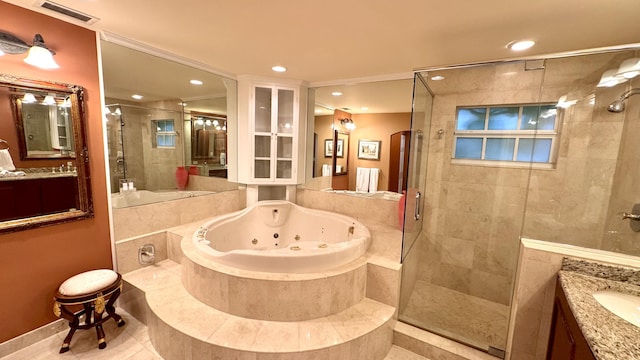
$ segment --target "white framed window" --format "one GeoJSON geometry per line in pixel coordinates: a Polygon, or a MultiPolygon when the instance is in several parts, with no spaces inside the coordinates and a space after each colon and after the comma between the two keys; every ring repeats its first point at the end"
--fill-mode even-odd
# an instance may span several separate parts
{"type": "Polygon", "coordinates": [[[155,142],[154,146],[157,148],[164,148],[171,149],[175,148],[175,142],[176,134],[174,126],[174,120],[170,119],[171,120],[152,120],[152,125],[155,132],[155,142]]]}
{"type": "Polygon", "coordinates": [[[454,136],[452,162],[459,164],[496,166],[552,168],[555,161],[555,150],[557,145],[558,127],[558,108],[553,104],[527,104],[523,105],[507,105],[458,107],[456,111],[456,125],[454,136]]]}

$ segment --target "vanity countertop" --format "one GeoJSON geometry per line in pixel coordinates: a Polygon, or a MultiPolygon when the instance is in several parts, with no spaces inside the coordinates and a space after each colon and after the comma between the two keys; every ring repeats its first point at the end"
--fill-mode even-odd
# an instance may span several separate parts
{"type": "Polygon", "coordinates": [[[640,269],[636,269],[569,258],[565,258],[559,276],[559,280],[573,314],[596,359],[603,360],[640,359],[640,328],[633,325],[615,315],[606,309],[596,301],[592,294],[597,291],[604,290],[610,290],[640,296],[640,269]]]}
{"type": "Polygon", "coordinates": [[[0,181],[17,181],[22,180],[43,179],[64,177],[77,177],[77,172],[54,172],[56,173],[48,172],[25,172],[25,175],[19,176],[14,176],[10,175],[4,176],[0,176],[0,181]]]}

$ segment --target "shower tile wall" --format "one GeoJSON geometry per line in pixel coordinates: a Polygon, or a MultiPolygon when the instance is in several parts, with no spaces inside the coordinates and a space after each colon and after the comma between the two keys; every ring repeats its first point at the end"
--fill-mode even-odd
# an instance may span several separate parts
{"type": "Polygon", "coordinates": [[[427,236],[419,245],[420,259],[428,259],[420,262],[418,280],[505,305],[509,304],[513,273],[515,268],[518,240],[527,192],[528,169],[518,169],[457,165],[451,164],[451,158],[457,106],[531,103],[537,102],[543,71],[523,72],[523,64],[506,65],[445,71],[442,75],[447,79],[440,82],[430,82],[429,85],[435,94],[432,121],[432,133],[444,128],[445,134],[442,139],[433,139],[430,144],[427,175],[427,208],[424,228],[427,236]]]}
{"type": "Polygon", "coordinates": [[[609,69],[617,68],[624,59],[633,57],[633,51],[551,60],[547,60],[542,98],[546,101],[566,96],[568,100],[577,100],[576,104],[563,111],[557,168],[551,171],[532,170],[525,220],[522,235],[524,237],[594,248],[603,248],[603,235],[623,129],[623,116],[606,111],[607,105],[625,90],[626,84],[609,88],[596,86],[603,72],[609,69]]]}
{"type": "Polygon", "coordinates": [[[604,227],[622,128],[622,118],[606,111],[606,105],[620,95],[624,86],[595,89],[601,75],[607,69],[617,67],[624,58],[633,57],[631,52],[548,60],[544,71],[524,71],[524,63],[442,71],[446,79],[438,82],[430,80],[429,85],[435,94],[428,160],[425,219],[424,228],[427,236],[419,243],[420,259],[416,279],[501,304],[509,305],[524,213],[526,214],[522,236],[598,248],[604,227]],[[570,100],[579,100],[574,106],[559,112],[560,129],[557,168],[550,170],[536,170],[457,165],[451,164],[451,158],[457,106],[516,104],[545,102],[556,103],[563,94],[570,100]],[[445,135],[441,140],[436,137],[437,129],[445,129],[445,135]],[[595,94],[595,104],[590,103],[595,94]]]}
{"type": "MultiPolygon", "coordinates": [[[[640,139],[640,96],[636,95],[629,98],[626,104],[626,112],[618,114],[609,114],[613,117],[621,117],[626,116],[623,129],[623,134],[613,184],[613,189],[609,206],[606,225],[604,231],[602,249],[640,256],[640,232],[635,232],[630,228],[629,220],[621,220],[618,214],[620,212],[630,212],[635,203],[640,203],[640,194],[638,187],[640,172],[640,148],[638,139],[640,139]]],[[[629,86],[635,88],[640,88],[640,80],[634,79],[629,86]]]]}

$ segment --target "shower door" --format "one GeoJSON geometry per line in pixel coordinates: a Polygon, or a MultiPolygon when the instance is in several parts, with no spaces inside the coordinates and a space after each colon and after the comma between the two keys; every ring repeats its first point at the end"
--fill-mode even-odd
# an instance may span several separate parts
{"type": "Polygon", "coordinates": [[[422,230],[424,203],[424,193],[426,177],[426,164],[422,164],[426,157],[426,152],[428,149],[428,133],[430,128],[431,116],[432,96],[424,80],[420,74],[416,73],[414,79],[413,99],[411,119],[411,137],[409,149],[409,158],[407,186],[405,193],[405,206],[403,230],[403,239],[402,260],[404,260],[419,236],[422,230]]]}

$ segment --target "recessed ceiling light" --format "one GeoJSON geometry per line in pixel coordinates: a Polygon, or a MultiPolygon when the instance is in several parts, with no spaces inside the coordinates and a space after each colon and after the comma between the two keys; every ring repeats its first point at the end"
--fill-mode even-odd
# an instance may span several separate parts
{"type": "Polygon", "coordinates": [[[283,66],[273,66],[272,69],[273,71],[278,72],[285,72],[287,69],[283,66]]]}
{"type": "Polygon", "coordinates": [[[143,96],[138,94],[133,94],[131,97],[137,100],[139,100],[143,98],[143,96]]]}
{"type": "Polygon", "coordinates": [[[321,109],[317,109],[316,108],[315,113],[321,113],[324,111],[321,109]]]}
{"type": "Polygon", "coordinates": [[[361,110],[366,111],[368,110],[368,107],[361,107],[361,110]]]}
{"type": "Polygon", "coordinates": [[[331,93],[331,95],[336,96],[342,96],[343,94],[344,93],[337,91],[335,91],[331,93]]]}
{"type": "Polygon", "coordinates": [[[445,78],[446,77],[439,75],[437,75],[432,77],[429,79],[436,81],[444,80],[445,78]]]}
{"type": "Polygon", "coordinates": [[[522,51],[530,48],[535,45],[535,41],[529,40],[522,40],[518,41],[513,41],[507,44],[507,48],[513,51],[522,51]]]}
{"type": "Polygon", "coordinates": [[[192,79],[191,81],[190,79],[190,83],[194,85],[201,85],[204,83],[201,81],[196,79],[192,79]]]}

